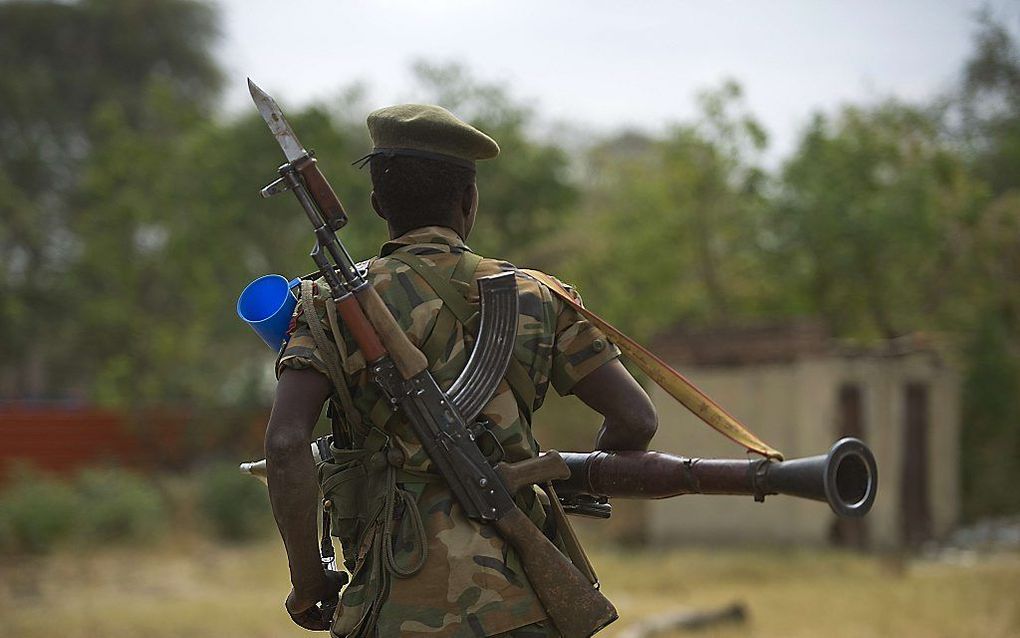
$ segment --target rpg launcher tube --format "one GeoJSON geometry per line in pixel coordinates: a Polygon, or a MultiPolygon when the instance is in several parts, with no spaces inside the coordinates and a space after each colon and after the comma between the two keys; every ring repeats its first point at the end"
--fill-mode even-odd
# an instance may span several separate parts
{"type": "Polygon", "coordinates": [[[757,501],[763,501],[766,495],[783,494],[825,502],[841,517],[861,517],[871,509],[877,490],[877,466],[871,450],[859,439],[845,438],[835,443],[827,454],[783,461],[765,459],[739,460],[687,458],[656,452],[626,451],[617,452],[560,453],[571,471],[570,479],[555,482],[557,492],[566,499],[573,494],[626,498],[660,499],[687,494],[753,495],[757,501]]]}

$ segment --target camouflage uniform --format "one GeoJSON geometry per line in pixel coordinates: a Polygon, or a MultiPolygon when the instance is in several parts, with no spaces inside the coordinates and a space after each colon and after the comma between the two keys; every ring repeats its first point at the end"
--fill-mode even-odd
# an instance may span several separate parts
{"type": "MultiPolygon", "coordinates": [[[[431,469],[431,463],[402,414],[392,412],[367,373],[363,357],[349,333],[335,341],[325,309],[329,296],[321,279],[316,282],[315,307],[320,324],[339,349],[328,355],[338,357],[356,416],[344,419],[350,428],[347,444],[356,451],[335,450],[340,458],[359,458],[360,467],[335,466],[319,476],[324,481],[356,474],[345,490],[335,492],[334,533],[341,538],[346,568],[353,574],[333,629],[334,635],[434,636],[555,635],[515,553],[490,527],[467,518],[443,481],[431,469]],[[364,469],[397,485],[395,498],[374,497],[364,469]]],[[[485,454],[515,462],[536,456],[540,449],[531,432],[532,412],[540,407],[550,383],[561,394],[569,394],[577,381],[620,354],[604,335],[525,273],[517,273],[520,315],[514,356],[525,372],[529,386],[518,397],[505,378],[482,412],[492,436],[479,439],[485,454]]],[[[477,307],[478,293],[473,279],[516,268],[507,262],[481,258],[473,275],[457,280],[462,257],[471,251],[450,228],[431,226],[417,229],[383,245],[379,257],[367,262],[368,277],[413,343],[427,355],[432,373],[442,388],[448,388],[465,365],[473,340],[472,332],[459,323],[425,280],[392,254],[409,253],[421,259],[477,307]]],[[[312,367],[329,375],[300,303],[291,327],[291,336],[276,369],[312,367]]],[[[523,489],[515,498],[523,511],[556,542],[562,543],[542,505],[543,493],[523,489]]]]}

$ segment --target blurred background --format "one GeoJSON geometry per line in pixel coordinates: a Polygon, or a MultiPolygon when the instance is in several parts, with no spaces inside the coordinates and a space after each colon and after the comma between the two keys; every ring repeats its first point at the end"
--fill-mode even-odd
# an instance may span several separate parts
{"type": "MultiPolygon", "coordinates": [[[[618,502],[612,520],[578,524],[621,618],[605,635],[720,636],[1020,636],[1020,138],[1020,6],[1011,2],[554,3],[197,1],[193,0],[0,2],[0,610],[4,636],[299,636],[281,609],[287,590],[286,562],[261,484],[236,472],[238,461],[258,459],[274,385],[273,354],[233,312],[238,293],[249,281],[270,271],[292,277],[312,271],[308,223],[291,198],[258,199],[283,157],[247,99],[246,75],[277,97],[303,142],[312,147],[352,217],[343,237],[359,260],[372,255],[386,238],[384,224],[370,211],[368,175],[349,164],[370,149],[363,118],[374,108],[401,101],[440,103],[499,140],[502,156],[479,165],[481,208],[471,247],[574,282],[589,305],[672,363],[789,458],[822,453],[841,435],[859,436],[875,450],[882,482],[875,508],[863,521],[836,521],[824,504],[789,499],[691,496],[658,502],[618,502]]],[[[742,453],[646,384],[661,412],[655,449],[683,455],[740,458],[742,453]]],[[[550,397],[534,428],[547,448],[590,450],[597,420],[573,399],[550,397]]]]}

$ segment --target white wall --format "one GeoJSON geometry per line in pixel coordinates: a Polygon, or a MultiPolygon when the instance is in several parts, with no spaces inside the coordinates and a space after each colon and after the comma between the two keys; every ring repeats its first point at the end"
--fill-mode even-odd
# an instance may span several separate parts
{"type": "MultiPolygon", "coordinates": [[[[762,438],[790,458],[826,453],[836,437],[838,390],[843,383],[857,383],[862,389],[865,440],[876,454],[880,480],[877,500],[866,520],[874,547],[895,546],[900,534],[899,502],[903,435],[903,387],[908,382],[930,383],[929,481],[934,531],[941,536],[955,524],[959,505],[958,448],[959,414],[959,381],[954,371],[928,352],[902,356],[836,356],[762,365],[680,368],[685,375],[762,438]]],[[[688,541],[801,543],[826,544],[833,516],[827,504],[782,496],[769,496],[764,503],[755,503],[752,497],[691,495],[653,502],[647,508],[649,541],[664,543],[688,541]]],[[[710,429],[657,387],[651,394],[659,410],[660,427],[652,448],[684,456],[745,458],[742,448],[710,429]]]]}

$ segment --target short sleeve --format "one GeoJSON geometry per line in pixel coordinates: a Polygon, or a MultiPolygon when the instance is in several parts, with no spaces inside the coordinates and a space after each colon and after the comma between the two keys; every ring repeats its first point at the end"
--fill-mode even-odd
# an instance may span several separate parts
{"type": "MultiPolygon", "coordinates": [[[[603,332],[585,319],[574,309],[559,301],[560,309],[557,315],[556,336],[554,345],[551,375],[551,384],[561,396],[571,394],[576,383],[606,363],[620,357],[620,350],[611,343],[603,332]]],[[[577,302],[583,305],[580,297],[572,287],[564,286],[577,302]]]]}
{"type": "MultiPolygon", "coordinates": [[[[278,379],[284,368],[302,369],[313,368],[328,377],[328,369],[311,333],[302,303],[298,303],[288,329],[288,339],[284,348],[281,352],[276,364],[276,375],[278,379]]],[[[316,320],[322,322],[324,330],[328,331],[328,327],[325,323],[325,306],[316,295],[315,304],[317,315],[316,320]]]]}

